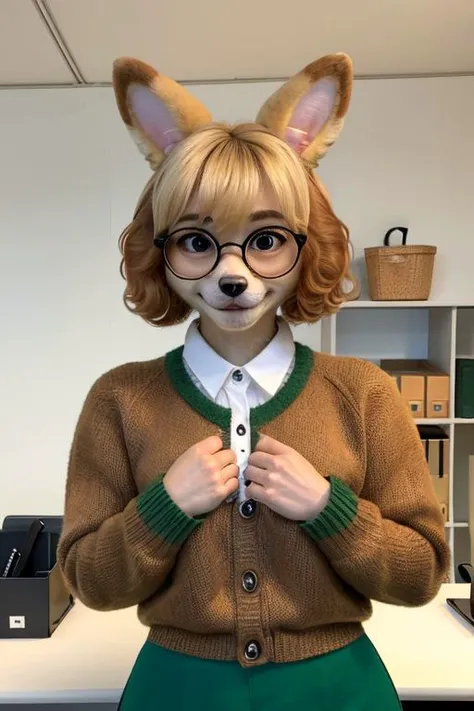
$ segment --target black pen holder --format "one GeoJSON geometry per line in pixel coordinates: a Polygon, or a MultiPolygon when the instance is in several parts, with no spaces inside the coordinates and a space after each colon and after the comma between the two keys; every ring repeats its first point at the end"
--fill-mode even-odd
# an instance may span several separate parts
{"type": "Polygon", "coordinates": [[[21,550],[30,525],[36,518],[41,518],[45,525],[44,530],[39,534],[26,568],[21,577],[0,577],[0,638],[49,638],[74,604],[73,598],[69,593],[56,561],[56,554],[62,522],[62,517],[36,517],[7,516],[0,531],[0,576],[14,548],[21,550]]]}

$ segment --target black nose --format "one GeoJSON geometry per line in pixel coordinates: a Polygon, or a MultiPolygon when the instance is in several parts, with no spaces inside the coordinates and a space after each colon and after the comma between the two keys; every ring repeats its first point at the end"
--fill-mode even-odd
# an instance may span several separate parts
{"type": "Polygon", "coordinates": [[[248,285],[247,280],[243,277],[237,276],[235,277],[229,276],[225,277],[221,277],[219,281],[219,287],[224,294],[229,297],[236,298],[245,291],[248,285]]]}

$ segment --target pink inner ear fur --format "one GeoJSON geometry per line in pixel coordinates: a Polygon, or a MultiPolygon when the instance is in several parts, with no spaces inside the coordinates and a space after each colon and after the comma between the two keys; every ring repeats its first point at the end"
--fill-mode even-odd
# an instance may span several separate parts
{"type": "Polygon", "coordinates": [[[335,80],[327,77],[316,82],[311,88],[299,101],[294,110],[285,133],[285,140],[299,155],[308,146],[321,130],[331,115],[336,101],[338,86],[335,80]]]}
{"type": "Polygon", "coordinates": [[[129,87],[128,94],[128,98],[131,110],[141,129],[152,142],[158,148],[166,154],[178,143],[184,138],[183,133],[178,129],[172,116],[162,101],[146,87],[136,84],[129,87]]]}

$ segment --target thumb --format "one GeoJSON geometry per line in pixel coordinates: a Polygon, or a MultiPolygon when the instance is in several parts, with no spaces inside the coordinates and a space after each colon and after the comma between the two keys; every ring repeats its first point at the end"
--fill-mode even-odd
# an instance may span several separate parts
{"type": "Polygon", "coordinates": [[[269,436],[270,435],[262,434],[254,450],[264,452],[273,455],[285,454],[289,448],[288,446],[269,436]]]}
{"type": "Polygon", "coordinates": [[[213,435],[198,443],[198,446],[204,454],[215,454],[221,450],[223,445],[221,438],[217,435],[213,435]]]}

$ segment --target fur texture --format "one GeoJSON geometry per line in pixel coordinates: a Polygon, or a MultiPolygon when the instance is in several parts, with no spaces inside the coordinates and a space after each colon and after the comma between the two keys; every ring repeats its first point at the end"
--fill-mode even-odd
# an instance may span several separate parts
{"type": "Polygon", "coordinates": [[[343,53],[323,57],[310,64],[280,87],[263,105],[257,117],[257,122],[269,128],[276,135],[284,139],[286,129],[290,124],[293,113],[297,105],[318,81],[330,79],[336,83],[336,99],[329,116],[322,129],[301,153],[301,158],[311,166],[316,167],[319,161],[326,153],[329,147],[334,143],[342,128],[344,117],[347,111],[351,96],[353,72],[351,59],[343,53]]]}
{"type": "Polygon", "coordinates": [[[183,87],[173,80],[160,74],[150,66],[136,59],[130,58],[121,58],[114,61],[113,72],[113,85],[118,106],[122,119],[128,128],[135,142],[149,163],[152,169],[156,169],[166,157],[166,153],[157,145],[143,127],[142,120],[136,113],[130,95],[132,87],[137,86],[145,87],[163,106],[168,112],[178,131],[185,137],[204,125],[211,123],[212,117],[208,110],[191,94],[183,87]]]}
{"type": "MultiPolygon", "coordinates": [[[[341,130],[351,95],[353,71],[351,59],[345,54],[340,53],[325,56],[308,65],[282,85],[264,104],[258,113],[257,122],[270,130],[277,136],[289,142],[289,135],[295,141],[300,134],[301,143],[294,147],[308,166],[315,167],[336,139],[341,130]],[[310,124],[317,127],[315,135],[311,135],[310,124]]],[[[119,111],[134,140],[152,168],[156,170],[165,158],[169,149],[199,128],[212,122],[212,115],[197,99],[182,86],[173,80],[160,74],[152,67],[140,60],[124,57],[116,60],[113,67],[113,84],[119,111]],[[155,108],[149,100],[147,108],[143,107],[134,95],[138,87],[149,93],[149,97],[156,100],[155,108]],[[160,131],[159,119],[154,126],[153,110],[169,120],[160,131]],[[174,140],[169,143],[166,151],[161,144],[165,139],[164,133],[174,133],[174,140]]]]}

